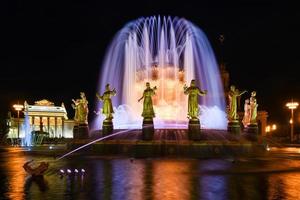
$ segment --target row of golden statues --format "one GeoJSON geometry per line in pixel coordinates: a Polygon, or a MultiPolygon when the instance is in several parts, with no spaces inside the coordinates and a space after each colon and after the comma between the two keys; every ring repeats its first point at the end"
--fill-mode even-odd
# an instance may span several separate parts
{"type": "MultiPolygon", "coordinates": [[[[204,96],[208,93],[206,90],[202,90],[196,85],[196,81],[192,80],[189,87],[185,84],[183,90],[184,94],[188,95],[188,118],[191,120],[198,120],[199,111],[198,100],[198,96],[204,96]]],[[[112,121],[114,112],[112,103],[111,98],[117,94],[116,89],[111,89],[109,84],[105,85],[105,90],[102,95],[96,94],[96,96],[99,101],[103,101],[103,105],[102,112],[105,116],[105,121],[112,121]]],[[[156,85],[152,89],[149,82],[146,82],[146,87],[141,98],[137,100],[139,101],[143,100],[143,106],[142,117],[145,119],[151,119],[155,117],[155,114],[153,106],[152,97],[157,89],[156,85]]],[[[84,91],[79,94],[81,98],[76,100],[72,99],[73,103],[72,106],[75,110],[74,120],[79,123],[88,123],[87,119],[88,113],[88,103],[84,91]]],[[[228,94],[229,104],[227,110],[227,114],[229,122],[238,122],[237,103],[237,98],[244,94],[246,91],[240,92],[236,87],[232,85],[228,94]]],[[[245,110],[244,117],[242,121],[244,125],[252,124],[256,123],[257,111],[256,92],[252,91],[250,99],[246,99],[245,104],[245,110]]]]}
{"type": "MultiPolygon", "coordinates": [[[[203,96],[207,95],[207,91],[203,91],[196,86],[196,81],[192,80],[189,87],[185,85],[183,89],[184,90],[184,94],[188,95],[188,118],[193,120],[197,120],[199,111],[198,104],[198,95],[203,96]]],[[[103,102],[102,114],[104,114],[106,118],[104,119],[107,121],[111,121],[113,118],[113,114],[114,112],[112,104],[111,97],[116,95],[116,89],[111,89],[108,83],[105,88],[105,91],[102,96],[97,93],[96,92],[96,96],[98,100],[103,102]]],[[[155,114],[153,106],[152,97],[157,89],[156,85],[152,89],[149,82],[146,83],[146,88],[143,93],[143,96],[137,101],[139,102],[144,99],[143,104],[142,118],[154,118],[155,114]]],[[[88,102],[84,93],[85,92],[81,92],[80,95],[81,98],[76,100],[72,99],[73,103],[72,106],[75,110],[75,114],[74,119],[76,122],[83,123],[87,123],[88,107],[88,102]]]]}
{"type": "MultiPolygon", "coordinates": [[[[250,98],[245,100],[244,109],[244,115],[242,121],[242,122],[244,126],[248,126],[250,124],[256,124],[257,122],[256,117],[257,119],[257,108],[258,106],[256,98],[256,91],[252,91],[251,93],[251,97],[250,98]]],[[[245,90],[241,92],[233,85],[231,85],[229,93],[228,91],[229,104],[227,109],[227,113],[229,122],[238,122],[239,119],[237,111],[237,99],[242,95],[248,91],[245,90]]]]}

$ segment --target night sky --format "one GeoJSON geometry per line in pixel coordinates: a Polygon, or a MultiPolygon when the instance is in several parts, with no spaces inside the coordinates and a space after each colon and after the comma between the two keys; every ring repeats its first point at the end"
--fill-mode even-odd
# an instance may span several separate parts
{"type": "Polygon", "coordinates": [[[8,3],[1,2],[0,10],[1,16],[1,41],[0,45],[2,50],[0,64],[0,113],[5,113],[11,108],[12,104],[26,100],[32,104],[37,100],[45,98],[55,102],[58,106],[63,101],[69,112],[69,117],[73,117],[71,106],[71,98],[79,98],[79,91],[85,91],[90,103],[90,110],[93,110],[94,99],[101,65],[106,49],[117,31],[121,29],[127,22],[143,16],[166,15],[184,17],[200,27],[206,34],[209,39],[216,54],[217,59],[221,60],[218,37],[221,33],[225,35],[225,40],[223,48],[224,53],[223,58],[230,73],[231,82],[241,89],[256,90],[259,109],[268,111],[270,121],[284,122],[288,120],[289,112],[284,106],[286,102],[292,98],[300,101],[300,79],[299,75],[300,59],[299,53],[300,41],[300,13],[295,6],[269,1],[240,1],[228,3],[221,3],[214,1],[197,1],[193,2],[184,0],[180,1],[108,1],[104,3],[100,1],[8,1],[8,3]]]}

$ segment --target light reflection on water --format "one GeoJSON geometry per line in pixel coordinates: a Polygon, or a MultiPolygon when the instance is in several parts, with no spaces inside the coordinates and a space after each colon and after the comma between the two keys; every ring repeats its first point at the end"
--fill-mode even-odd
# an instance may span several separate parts
{"type": "Polygon", "coordinates": [[[167,200],[180,199],[190,199],[190,176],[188,175],[192,169],[192,162],[186,161],[188,162],[172,160],[165,161],[167,160],[157,160],[153,162],[153,197],[158,200],[163,199],[167,200]]]}
{"type": "Polygon", "coordinates": [[[219,159],[196,160],[192,159],[137,159],[131,160],[127,158],[74,157],[63,159],[57,162],[54,158],[49,157],[29,156],[23,152],[10,149],[8,152],[0,152],[0,199],[113,199],[165,199],[211,199],[215,200],[226,199],[299,199],[300,193],[300,157],[293,152],[292,156],[283,149],[284,157],[281,151],[277,151],[267,157],[253,158],[219,159]],[[50,168],[43,179],[34,179],[27,176],[22,167],[25,162],[31,159],[50,162],[50,168]],[[79,169],[83,168],[87,171],[85,175],[76,175],[60,177],[57,172],[61,169],[79,169]]]}

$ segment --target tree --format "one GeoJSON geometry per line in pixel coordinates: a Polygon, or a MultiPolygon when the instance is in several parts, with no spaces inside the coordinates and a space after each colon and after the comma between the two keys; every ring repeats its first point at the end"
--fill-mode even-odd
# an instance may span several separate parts
{"type": "Polygon", "coordinates": [[[7,133],[8,135],[9,129],[9,121],[11,117],[10,113],[9,111],[8,115],[6,115],[2,113],[0,113],[0,143],[6,143],[7,133]]]}

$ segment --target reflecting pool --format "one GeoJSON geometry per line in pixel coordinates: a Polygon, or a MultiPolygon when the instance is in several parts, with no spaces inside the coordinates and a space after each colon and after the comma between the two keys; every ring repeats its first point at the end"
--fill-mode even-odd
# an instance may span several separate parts
{"type": "Polygon", "coordinates": [[[160,199],[168,200],[181,199],[215,199],[300,199],[300,148],[271,148],[269,155],[264,157],[242,157],[198,160],[194,159],[165,158],[155,159],[138,159],[118,157],[72,156],[57,161],[52,157],[33,156],[18,148],[0,149],[0,178],[1,182],[0,193],[0,199],[89,199],[160,199]],[[45,161],[50,162],[50,167],[43,178],[33,178],[28,176],[22,168],[23,164],[32,159],[36,162],[45,161]],[[60,174],[59,170],[64,170],[64,174],[60,174]],[[70,174],[66,173],[69,168],[70,174]],[[77,169],[78,173],[73,172],[77,169]],[[85,172],[81,172],[83,168],[85,172]]]}

